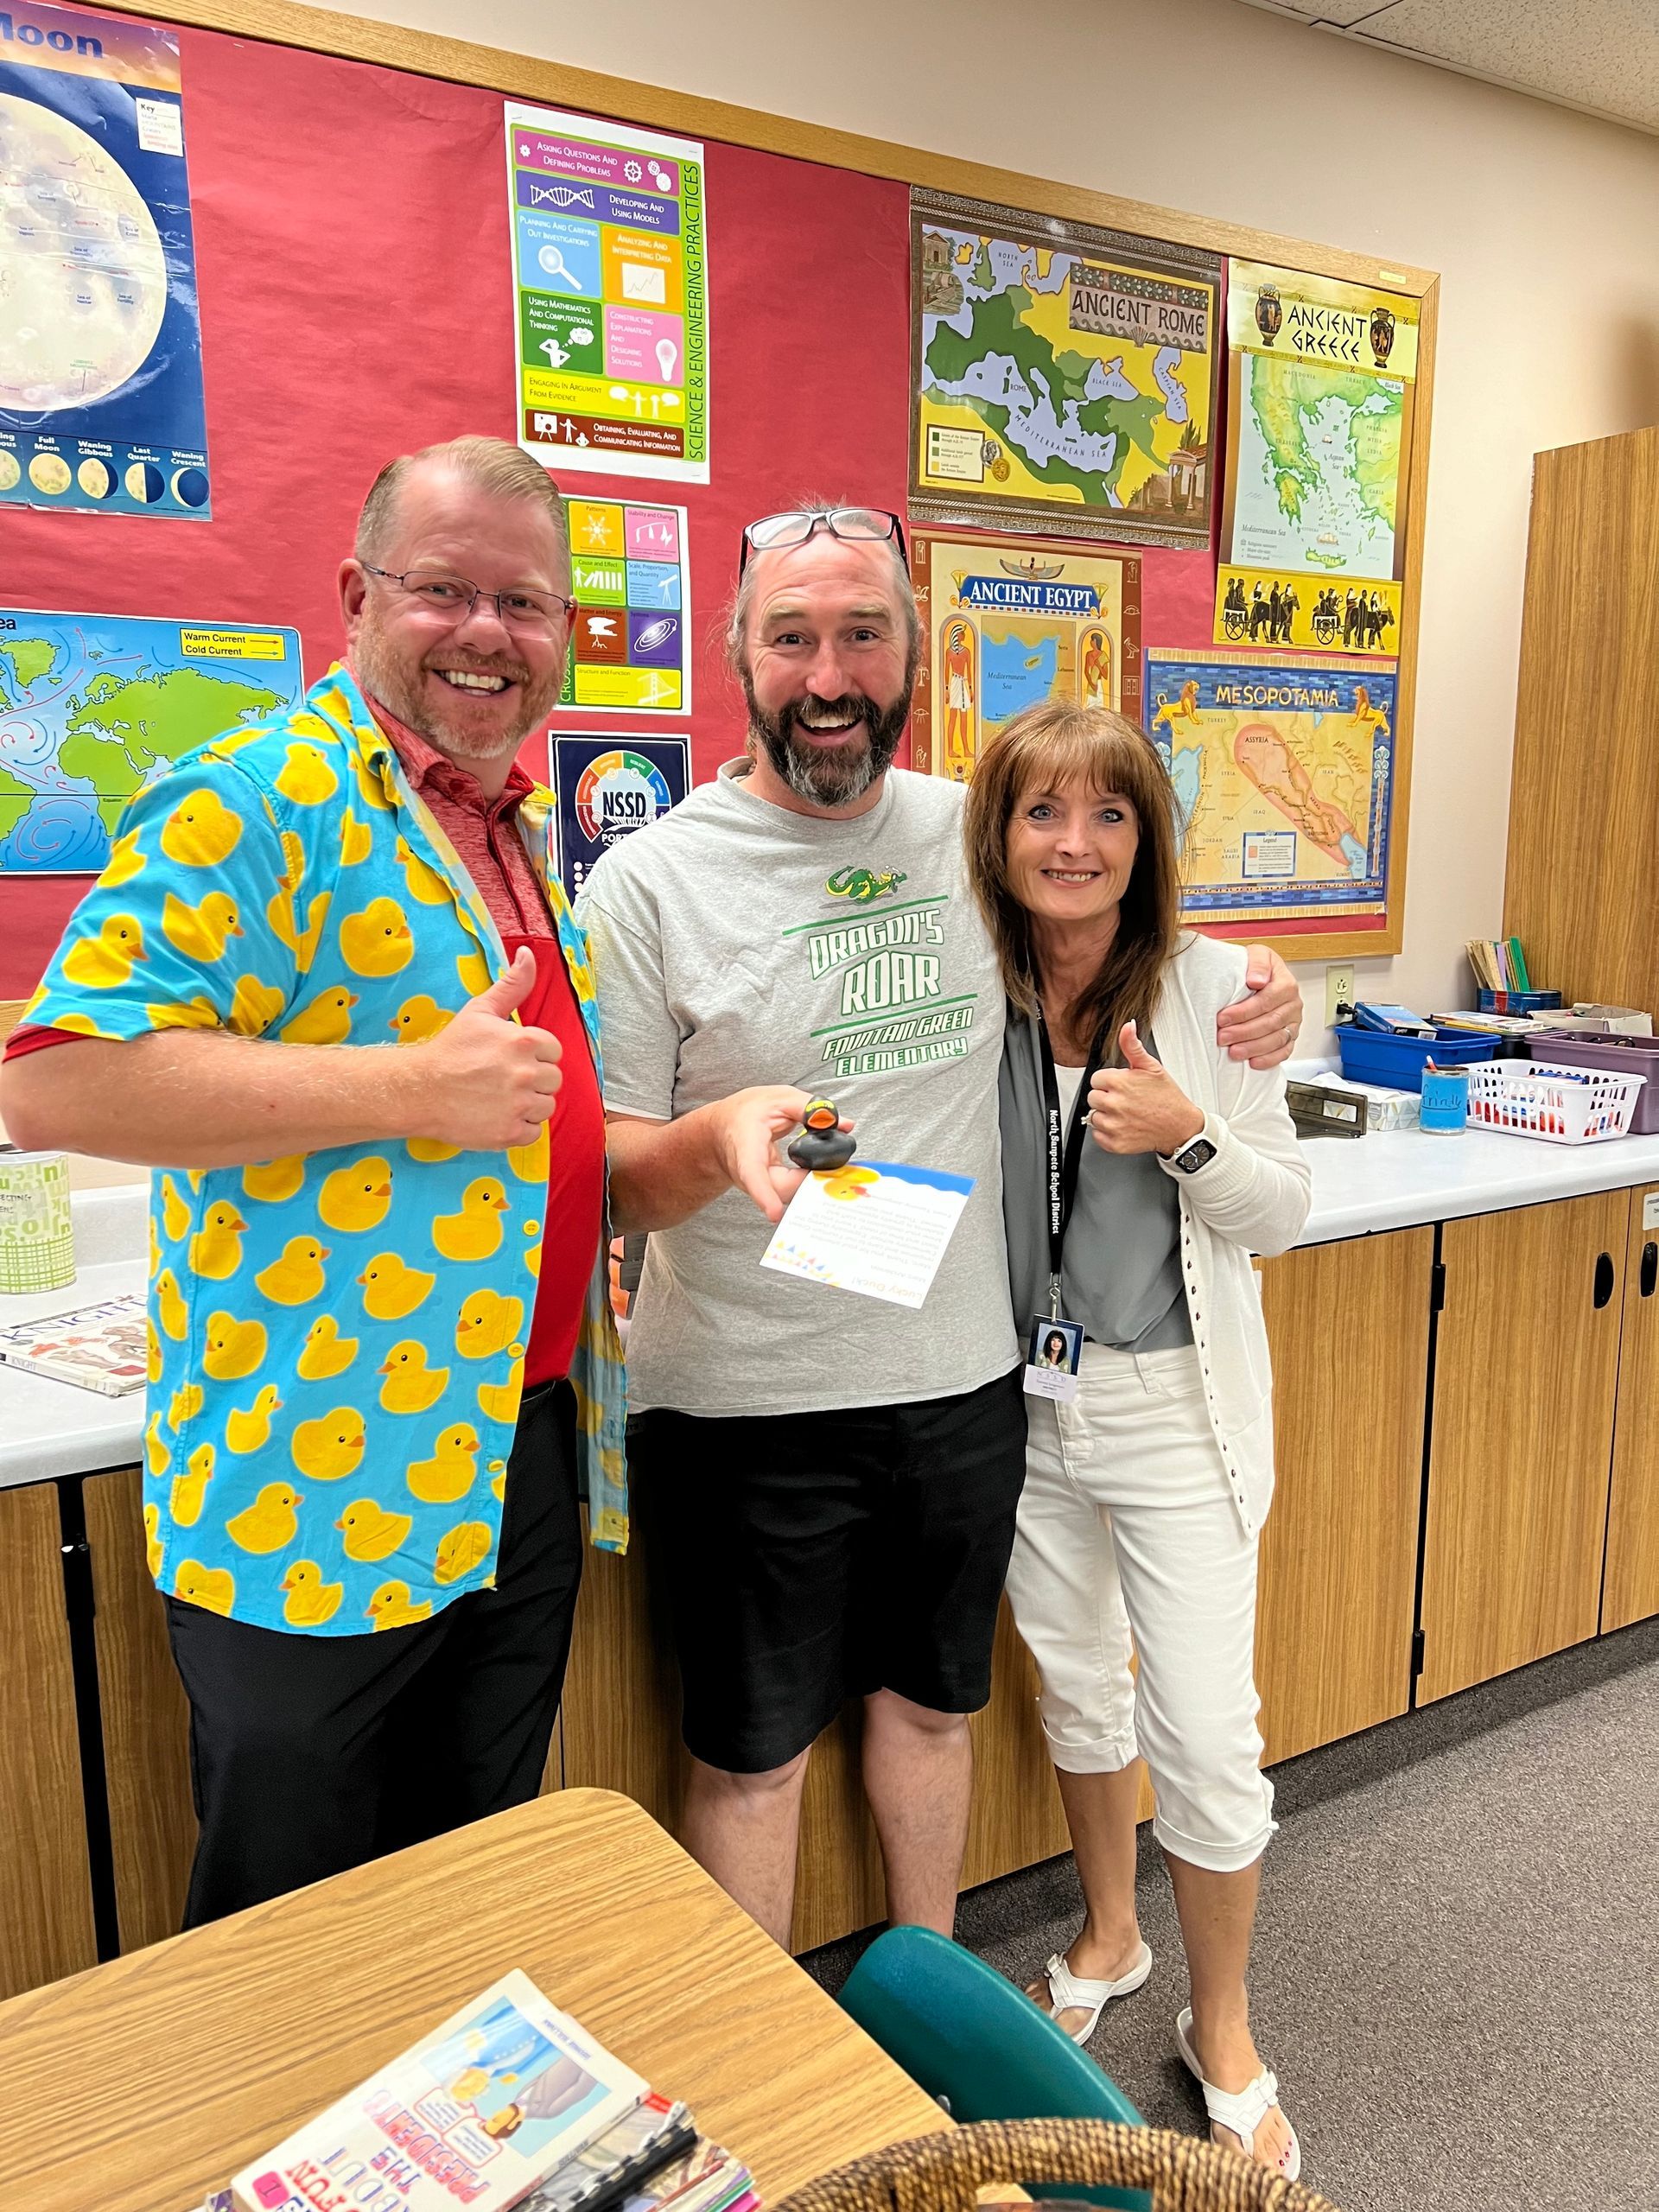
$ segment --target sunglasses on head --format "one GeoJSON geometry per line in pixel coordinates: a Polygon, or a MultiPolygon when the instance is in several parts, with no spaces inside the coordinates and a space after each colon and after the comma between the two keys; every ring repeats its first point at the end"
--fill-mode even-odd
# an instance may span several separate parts
{"type": "Polygon", "coordinates": [[[821,527],[837,538],[850,542],[896,541],[901,559],[907,557],[905,534],[899,518],[891,512],[861,506],[846,506],[827,511],[791,510],[774,514],[749,524],[744,530],[740,563],[740,579],[743,574],[750,554],[785,549],[805,543],[821,527]]]}

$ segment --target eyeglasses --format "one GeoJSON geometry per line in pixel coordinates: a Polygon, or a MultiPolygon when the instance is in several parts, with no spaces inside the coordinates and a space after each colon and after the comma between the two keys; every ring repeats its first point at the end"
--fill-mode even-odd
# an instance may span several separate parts
{"type": "Polygon", "coordinates": [[[744,531],[740,565],[740,579],[743,574],[750,554],[791,547],[806,543],[821,527],[839,539],[854,542],[896,541],[901,560],[906,557],[906,540],[900,518],[890,512],[860,506],[847,506],[828,511],[792,510],[772,515],[748,524],[744,531]]]}
{"type": "Polygon", "coordinates": [[[492,605],[504,626],[529,634],[550,633],[574,616],[578,601],[550,592],[524,588],[499,592],[486,591],[465,578],[447,572],[417,569],[397,574],[363,563],[364,571],[394,584],[456,626],[470,617],[480,599],[492,605]]]}

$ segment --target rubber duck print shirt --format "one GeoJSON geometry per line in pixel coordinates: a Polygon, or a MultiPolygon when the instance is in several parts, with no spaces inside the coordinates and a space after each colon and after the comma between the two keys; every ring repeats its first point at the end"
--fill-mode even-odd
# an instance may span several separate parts
{"type": "MultiPolygon", "coordinates": [[[[417,1141],[347,1147],[247,1166],[152,1174],[144,1510],[151,1573],[167,1594],[263,1627],[322,1635],[363,1635],[429,1617],[468,1590],[492,1584],[540,1256],[550,1165],[547,1130],[533,1145],[501,1154],[417,1141]],[[499,1233],[457,1243],[447,1224],[486,1218],[499,1233]]],[[[116,1040],[171,1027],[216,1028],[283,1043],[416,1046],[506,969],[500,937],[459,860],[345,671],[336,667],[285,717],[223,735],[175,762],[123,813],[109,867],[75,913],[25,1020],[116,1040]]],[[[572,1368],[596,1544],[626,1544],[621,1363],[601,1249],[572,1368]]],[[[537,791],[519,807],[520,831],[543,884],[597,1062],[597,1014],[584,940],[547,865],[548,794],[537,791]]]]}

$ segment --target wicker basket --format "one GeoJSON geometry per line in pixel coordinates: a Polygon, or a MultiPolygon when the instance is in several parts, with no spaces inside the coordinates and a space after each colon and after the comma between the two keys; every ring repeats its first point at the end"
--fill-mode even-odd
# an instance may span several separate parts
{"type": "Polygon", "coordinates": [[[1082,2120],[1046,2119],[979,2123],[902,2142],[817,2177],[790,2194],[772,2212],[975,2212],[978,2190],[986,2184],[1050,2182],[1148,2190],[1157,2212],[1337,2212],[1325,2197],[1232,2151],[1174,2133],[1082,2120]]]}

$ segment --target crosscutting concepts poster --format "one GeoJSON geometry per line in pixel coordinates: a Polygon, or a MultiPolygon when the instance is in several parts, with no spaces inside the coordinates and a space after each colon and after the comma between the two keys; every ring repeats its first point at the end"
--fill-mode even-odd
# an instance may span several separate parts
{"type": "Polygon", "coordinates": [[[912,512],[938,520],[1165,543],[1207,543],[1211,510],[1221,260],[1195,249],[1110,232],[919,190],[912,192],[912,512]]]}
{"type": "Polygon", "coordinates": [[[561,874],[567,892],[574,901],[600,856],[621,837],[650,825],[687,795],[690,774],[688,741],[629,736],[554,734],[551,741],[550,766],[556,799],[561,874]]]}
{"type": "Polygon", "coordinates": [[[1217,572],[1214,642],[1272,650],[1281,645],[1298,650],[1391,656],[1396,655],[1402,586],[1389,578],[1367,582],[1334,581],[1302,572],[1223,565],[1217,572]]]}
{"type": "Polygon", "coordinates": [[[687,519],[684,507],[575,497],[565,501],[572,563],[572,593],[579,603],[559,705],[602,713],[654,712],[680,717],[691,710],[691,658],[689,639],[690,587],[687,519]]]}
{"type": "Polygon", "coordinates": [[[1277,930],[1301,922],[1345,918],[1351,926],[1382,926],[1386,916],[1396,689],[1392,664],[1293,655],[1253,662],[1224,653],[1153,649],[1147,653],[1147,727],[1169,766],[1185,825],[1184,853],[1185,912],[1196,921],[1256,921],[1277,930]]]}
{"type": "Polygon", "coordinates": [[[0,873],[97,874],[111,858],[111,834],[124,805],[156,772],[201,741],[293,707],[304,693],[299,635],[291,629],[0,607],[0,873]]]}
{"type": "Polygon", "coordinates": [[[211,514],[199,312],[176,34],[159,27],[43,6],[0,12],[0,504],[204,519],[211,514]]]}
{"type": "Polygon", "coordinates": [[[918,671],[911,726],[912,767],[962,782],[969,781],[981,750],[1000,728],[1024,709],[1052,701],[1110,709],[1138,720],[1141,712],[1140,559],[1085,544],[923,531],[912,538],[912,570],[924,624],[925,650],[918,671]]]}
{"type": "Polygon", "coordinates": [[[518,437],[526,450],[558,468],[702,484],[709,482],[708,312],[702,144],[616,123],[508,103],[505,111],[518,346],[518,437]]]}
{"type": "Polygon", "coordinates": [[[1385,580],[1403,575],[1403,508],[1416,365],[1419,307],[1416,300],[1336,280],[1234,260],[1230,264],[1228,309],[1230,382],[1227,512],[1223,537],[1224,557],[1233,564],[1327,575],[1334,581],[1385,580]]]}

